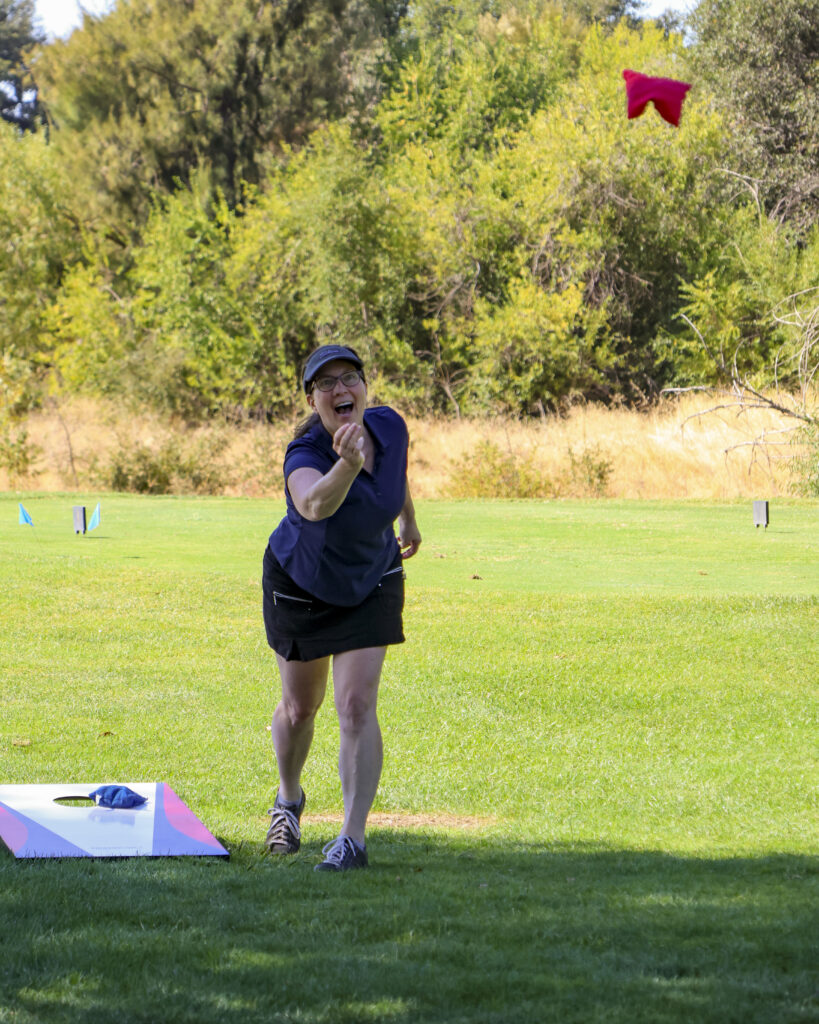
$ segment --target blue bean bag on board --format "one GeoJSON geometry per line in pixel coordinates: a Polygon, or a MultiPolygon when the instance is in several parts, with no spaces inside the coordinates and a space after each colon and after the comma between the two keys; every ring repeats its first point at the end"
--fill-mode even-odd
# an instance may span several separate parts
{"type": "Polygon", "coordinates": [[[88,796],[94,798],[99,806],[117,809],[125,809],[140,806],[147,802],[147,798],[141,796],[125,786],[108,785],[99,787],[88,796]]]}

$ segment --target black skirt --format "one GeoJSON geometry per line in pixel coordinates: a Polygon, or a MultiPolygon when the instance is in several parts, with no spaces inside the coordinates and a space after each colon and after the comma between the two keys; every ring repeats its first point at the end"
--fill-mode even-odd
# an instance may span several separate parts
{"type": "Polygon", "coordinates": [[[351,650],[385,646],[404,642],[402,616],[404,601],[404,570],[400,553],[374,589],[360,604],[348,607],[326,603],[299,587],[288,575],[267,546],[263,561],[263,613],[268,644],[286,660],[308,661],[351,650]]]}

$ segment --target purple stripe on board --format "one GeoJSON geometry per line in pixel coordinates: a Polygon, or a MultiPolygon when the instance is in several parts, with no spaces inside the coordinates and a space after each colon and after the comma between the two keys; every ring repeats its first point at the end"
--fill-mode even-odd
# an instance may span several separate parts
{"type": "Polygon", "coordinates": [[[17,859],[70,857],[90,857],[89,852],[79,847],[24,815],[0,803],[0,836],[17,859]]]}

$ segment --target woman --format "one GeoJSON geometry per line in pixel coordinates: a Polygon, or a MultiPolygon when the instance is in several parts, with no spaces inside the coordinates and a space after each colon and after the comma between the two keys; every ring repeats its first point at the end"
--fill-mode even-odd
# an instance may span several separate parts
{"type": "Polygon", "coordinates": [[[368,866],[364,827],[374,799],[382,767],[382,740],[376,714],[378,686],[387,646],[403,642],[402,619],[404,592],[402,561],[416,553],[421,542],[407,480],[408,432],[402,417],[387,407],[367,408],[367,389],[361,359],[352,348],[325,344],[308,356],[302,382],[312,414],[287,447],[284,463],[287,514],[270,537],[263,566],[264,617],[268,641],[276,653],[282,684],[282,697],[273,715],[272,734],[280,782],[265,843],[271,853],[294,854],[300,847],[300,820],[306,797],[299,781],[313,737],[315,717],[324,697],[332,657],[334,698],[340,726],[340,769],[345,819],[339,837],[323,849],[324,860],[315,870],[339,871],[368,866]],[[398,541],[393,529],[398,520],[398,541]]]}

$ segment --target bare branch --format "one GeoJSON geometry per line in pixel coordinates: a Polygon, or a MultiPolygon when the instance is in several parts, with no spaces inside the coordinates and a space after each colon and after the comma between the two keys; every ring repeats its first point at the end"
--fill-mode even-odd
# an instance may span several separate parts
{"type": "Polygon", "coordinates": [[[724,174],[731,176],[739,180],[752,195],[758,214],[762,217],[762,205],[759,196],[759,187],[762,183],[762,179],[757,179],[741,173],[732,170],[728,168],[720,168],[719,170],[724,174]]]}
{"type": "Polygon", "coordinates": [[[798,411],[797,409],[789,408],[781,403],[758,391],[745,381],[740,381],[739,384],[742,389],[752,395],[757,401],[754,407],[766,407],[787,416],[795,418],[807,424],[812,424],[816,422],[816,418],[809,414],[798,411]]]}
{"type": "MultiPolygon", "coordinates": [[[[775,449],[789,449],[793,454],[793,444],[800,431],[819,425],[819,409],[816,405],[816,383],[819,379],[819,302],[807,311],[798,301],[806,296],[819,294],[819,288],[812,287],[790,295],[770,311],[774,322],[799,332],[794,343],[784,342],[775,353],[772,364],[773,394],[740,372],[739,357],[742,341],[735,348],[730,368],[730,383],[713,386],[697,386],[663,389],[663,394],[683,394],[693,392],[708,392],[714,396],[714,404],[708,408],[687,416],[681,426],[681,432],[689,422],[732,409],[740,416],[753,410],[768,411],[795,421],[792,426],[764,430],[752,439],[736,443],[723,450],[725,457],[739,449],[750,448],[752,453],[748,473],[761,457],[771,470],[775,449]],[[786,390],[792,380],[793,392],[786,390]]],[[[726,366],[723,351],[717,358],[700,331],[687,315],[679,314],[696,334],[707,354],[724,373],[726,366]]],[[[743,180],[744,184],[756,195],[754,183],[735,172],[725,171],[743,180]]]]}
{"type": "MultiPolygon", "coordinates": [[[[746,447],[761,447],[765,448],[778,447],[784,447],[790,449],[792,446],[792,440],[782,441],[770,441],[765,433],[756,438],[748,441],[738,442],[724,449],[725,454],[746,447]]],[[[773,433],[785,433],[797,430],[799,428],[793,427],[786,431],[776,431],[773,433]]]]}

